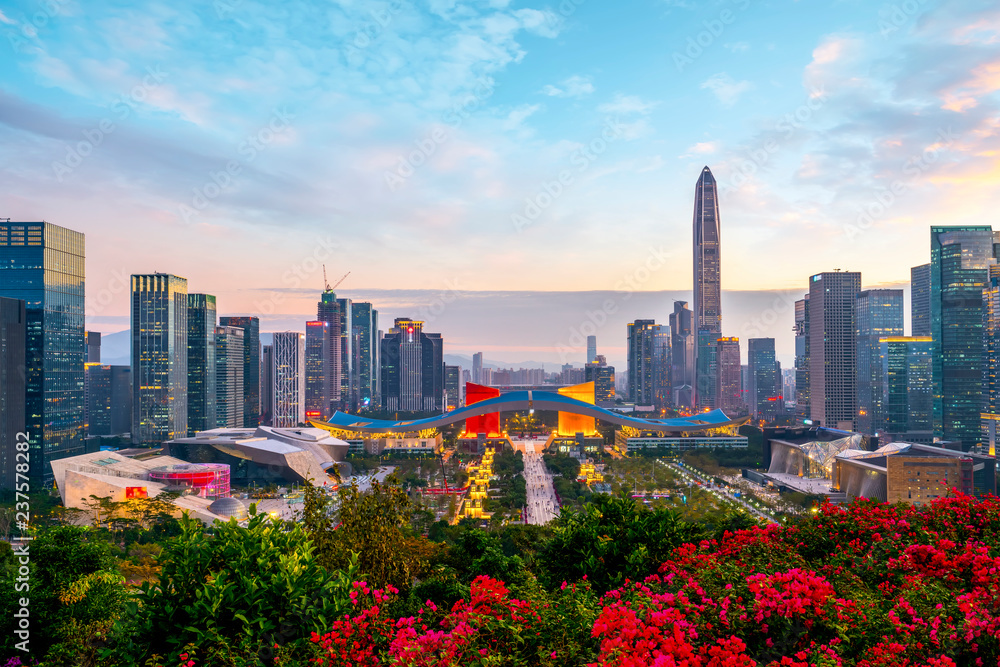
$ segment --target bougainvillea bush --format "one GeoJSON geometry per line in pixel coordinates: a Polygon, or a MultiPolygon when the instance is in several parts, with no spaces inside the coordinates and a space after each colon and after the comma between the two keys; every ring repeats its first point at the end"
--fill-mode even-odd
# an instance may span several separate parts
{"type": "Polygon", "coordinates": [[[731,667],[770,666],[944,667],[968,665],[1000,666],[1000,499],[954,496],[921,508],[859,501],[849,506],[824,505],[815,516],[797,525],[757,527],[674,549],[666,562],[642,581],[629,581],[599,597],[585,581],[567,583],[554,592],[541,590],[518,599],[502,582],[482,575],[473,582],[469,596],[445,610],[428,601],[415,616],[393,616],[395,589],[375,589],[356,581],[352,612],[333,622],[327,632],[313,634],[316,655],[311,662],[321,665],[399,665],[427,667],[485,665],[594,665],[602,667],[731,667]]]}

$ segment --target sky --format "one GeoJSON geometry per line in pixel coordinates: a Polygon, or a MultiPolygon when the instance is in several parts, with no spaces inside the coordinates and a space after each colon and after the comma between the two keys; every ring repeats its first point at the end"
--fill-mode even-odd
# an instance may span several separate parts
{"type": "Polygon", "coordinates": [[[584,346],[570,341],[590,321],[610,362],[624,364],[625,321],[643,317],[666,323],[674,298],[689,299],[692,279],[691,219],[695,183],[703,166],[710,165],[721,187],[723,334],[774,337],[782,364],[792,363],[791,302],[813,273],[837,269],[861,271],[864,287],[907,287],[910,267],[929,261],[930,224],[992,223],[1000,204],[1000,5],[984,1],[649,0],[456,3],[447,1],[141,3],[1,0],[0,25],[0,217],[53,222],[87,234],[87,327],[108,333],[128,328],[128,274],[163,271],[187,277],[190,291],[217,294],[220,314],[259,314],[265,331],[304,329],[324,283],[322,265],[342,296],[372,299],[386,329],[393,317],[422,315],[445,336],[446,352],[469,355],[480,348],[499,360],[583,361],[584,346]]]}

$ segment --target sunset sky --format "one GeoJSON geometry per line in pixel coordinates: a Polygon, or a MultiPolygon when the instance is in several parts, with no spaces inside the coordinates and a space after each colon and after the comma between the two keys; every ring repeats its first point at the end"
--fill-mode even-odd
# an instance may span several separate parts
{"type": "Polygon", "coordinates": [[[708,164],[722,187],[723,333],[774,336],[782,363],[791,363],[791,297],[806,290],[808,275],[837,268],[862,272],[863,286],[907,286],[910,266],[928,262],[930,224],[1000,224],[1000,8],[995,1],[910,2],[751,0],[676,0],[509,2],[266,2],[142,3],[51,0],[0,4],[0,218],[51,221],[87,234],[88,327],[109,333],[128,328],[127,274],[164,271],[188,277],[190,291],[216,294],[221,314],[261,314],[264,330],[303,329],[323,285],[323,262],[332,281],[352,272],[337,293],[373,300],[384,318],[431,313],[449,352],[468,355],[481,348],[506,361],[566,359],[564,342],[609,299],[617,305],[596,330],[612,362],[624,362],[624,322],[640,316],[666,322],[672,300],[691,290],[691,215],[695,180],[708,164]]]}

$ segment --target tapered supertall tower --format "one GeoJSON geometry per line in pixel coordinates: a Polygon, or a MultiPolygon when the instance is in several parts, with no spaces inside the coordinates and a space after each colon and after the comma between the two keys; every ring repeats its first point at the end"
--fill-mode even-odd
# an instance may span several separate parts
{"type": "Polygon", "coordinates": [[[694,277],[693,309],[695,321],[695,330],[721,333],[721,286],[720,223],[717,186],[716,181],[709,167],[705,166],[696,184],[693,221],[694,277]]]}

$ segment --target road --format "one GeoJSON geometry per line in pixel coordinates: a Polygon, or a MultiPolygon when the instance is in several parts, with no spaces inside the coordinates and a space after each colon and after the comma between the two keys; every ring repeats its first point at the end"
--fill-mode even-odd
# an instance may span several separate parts
{"type": "Polygon", "coordinates": [[[753,515],[771,523],[778,523],[777,519],[769,514],[758,509],[741,498],[737,498],[725,488],[714,484],[710,476],[688,465],[682,465],[657,459],[657,462],[684,476],[694,478],[702,482],[702,488],[718,496],[722,497],[727,501],[737,504],[753,515]]]}
{"type": "Polygon", "coordinates": [[[549,522],[557,516],[559,510],[551,478],[545,467],[540,448],[545,444],[544,440],[535,441],[526,440],[514,442],[515,449],[523,452],[524,460],[524,474],[527,490],[527,502],[524,515],[526,524],[541,525],[549,522]]]}

